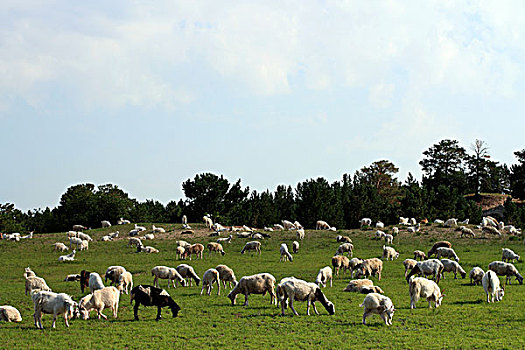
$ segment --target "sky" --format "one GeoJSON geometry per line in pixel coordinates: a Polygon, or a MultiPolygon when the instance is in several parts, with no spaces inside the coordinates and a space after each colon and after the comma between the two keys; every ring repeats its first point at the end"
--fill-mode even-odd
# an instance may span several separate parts
{"type": "Polygon", "coordinates": [[[274,190],[278,184],[296,186],[298,182],[321,176],[330,181],[340,180],[345,173],[351,174],[377,160],[388,159],[400,169],[398,177],[402,182],[410,172],[420,179],[422,152],[443,139],[457,139],[466,150],[477,138],[487,142],[492,159],[511,165],[516,162],[514,151],[524,149],[525,41],[525,1],[218,1],[33,1],[3,0],[0,5],[0,146],[3,151],[0,175],[0,203],[13,203],[22,210],[57,206],[66,188],[79,183],[115,184],[138,200],[155,199],[165,203],[183,198],[182,182],[204,172],[222,174],[232,182],[238,179],[255,191],[274,190]]]}

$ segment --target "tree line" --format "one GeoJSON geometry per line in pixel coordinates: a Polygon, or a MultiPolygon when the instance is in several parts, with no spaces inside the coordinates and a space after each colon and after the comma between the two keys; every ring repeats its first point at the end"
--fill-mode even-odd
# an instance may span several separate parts
{"type": "MultiPolygon", "coordinates": [[[[444,139],[423,152],[423,158],[419,163],[422,170],[422,179],[418,181],[410,173],[404,183],[396,179],[399,169],[389,160],[378,160],[352,174],[343,174],[342,179],[331,183],[322,177],[309,179],[292,186],[280,185],[272,192],[268,190],[261,192],[242,186],[240,179],[232,183],[221,175],[209,173],[198,174],[182,183],[185,198],[170,202],[165,205],[155,200],[138,201],[114,184],[96,185],[89,183],[70,186],[62,196],[56,208],[35,209],[24,213],[10,203],[0,204],[0,232],[20,232],[32,230],[39,232],[57,232],[69,230],[73,224],[81,224],[93,228],[100,227],[100,220],[110,220],[113,224],[121,217],[137,222],[180,222],[182,215],[186,214],[191,222],[201,222],[203,214],[210,214],[217,221],[225,225],[248,225],[260,228],[278,223],[283,219],[298,220],[306,227],[314,227],[317,220],[321,219],[338,228],[356,228],[360,219],[365,216],[389,224],[397,223],[399,216],[422,218],[443,218],[455,217],[461,220],[468,218],[475,223],[481,221],[482,211],[476,200],[484,193],[510,194],[513,198],[525,199],[525,149],[514,153],[517,159],[517,164],[510,166],[492,160],[485,142],[477,140],[466,150],[455,140],[444,139]]],[[[520,227],[525,223],[525,208],[508,198],[505,204],[505,221],[520,227]]]]}

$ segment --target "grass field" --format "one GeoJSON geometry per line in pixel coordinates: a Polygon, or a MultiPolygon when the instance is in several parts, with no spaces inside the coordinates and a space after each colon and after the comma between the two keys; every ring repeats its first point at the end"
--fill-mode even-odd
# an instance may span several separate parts
{"type": "MultiPolygon", "coordinates": [[[[159,239],[147,242],[160,250],[159,254],[137,254],[133,248],[127,248],[127,238],[111,242],[101,242],[96,239],[115,228],[87,231],[96,241],[90,243],[89,251],[78,252],[76,262],[58,264],[57,257],[63,253],[53,252],[51,244],[58,241],[66,242],[65,233],[37,235],[31,240],[16,242],[0,241],[0,305],[14,305],[21,313],[24,321],[18,324],[1,323],[2,348],[185,348],[377,348],[503,348],[514,349],[525,348],[525,286],[514,283],[508,287],[501,303],[488,304],[482,286],[470,286],[468,278],[455,280],[450,273],[440,283],[446,294],[440,309],[428,309],[426,301],[421,300],[415,310],[409,309],[410,301],[402,263],[416,248],[427,252],[435,240],[449,239],[461,259],[460,263],[468,273],[475,265],[485,270],[490,262],[501,259],[501,247],[509,247],[522,256],[525,248],[521,240],[497,239],[460,239],[457,231],[427,226],[420,235],[400,234],[394,241],[394,246],[401,254],[397,261],[385,261],[382,280],[373,279],[392,300],[396,308],[392,326],[387,327],[376,314],[368,319],[368,327],[361,324],[363,310],[359,306],[365,295],[342,292],[351,277],[347,274],[335,277],[333,287],[324,288],[325,295],[335,304],[336,314],[330,317],[319,303],[319,315],[306,316],[306,303],[297,302],[295,306],[300,315],[292,317],[290,309],[283,318],[278,308],[269,304],[269,296],[251,295],[248,307],[243,307],[244,296],[239,296],[234,307],[226,296],[230,290],[221,290],[221,295],[217,297],[215,287],[211,296],[199,296],[201,286],[170,288],[169,292],[182,309],[177,318],[172,318],[168,309],[164,309],[162,321],[155,322],[156,309],[140,307],[140,321],[133,321],[133,311],[127,295],[121,296],[118,319],[113,319],[110,310],[104,310],[109,320],[72,320],[68,329],[60,319],[55,330],[51,328],[51,315],[43,316],[44,331],[33,325],[33,305],[30,297],[24,294],[24,267],[30,266],[56,292],[69,293],[78,301],[82,296],[78,282],[63,282],[65,276],[85,269],[103,274],[109,265],[122,265],[134,275],[134,284],[152,283],[151,268],[157,265],[177,266],[180,262],[175,257],[175,239],[159,239]]],[[[204,260],[183,261],[192,265],[200,276],[209,268],[223,263],[233,268],[239,280],[241,276],[267,271],[278,279],[290,276],[313,281],[320,267],[328,266],[339,244],[334,241],[337,234],[350,235],[355,247],[354,256],[364,258],[381,257],[383,242],[371,239],[374,231],[356,231],[333,232],[307,231],[299,252],[291,263],[279,263],[279,244],[286,241],[290,248],[295,234],[274,232],[272,238],[263,241],[262,255],[239,254],[246,240],[234,238],[231,244],[224,244],[226,256],[205,254],[204,260]]],[[[214,239],[202,237],[186,240],[205,244],[214,239]]],[[[521,261],[515,264],[521,273],[525,264],[521,261]]],[[[178,232],[181,225],[161,225],[173,228],[178,232]]],[[[119,228],[121,233],[130,229],[126,226],[119,228]]],[[[161,287],[166,288],[166,280],[161,280],[161,287]]]]}

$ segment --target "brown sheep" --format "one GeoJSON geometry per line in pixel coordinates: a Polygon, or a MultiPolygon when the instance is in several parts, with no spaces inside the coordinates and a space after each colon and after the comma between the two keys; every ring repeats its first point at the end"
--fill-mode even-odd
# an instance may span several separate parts
{"type": "Polygon", "coordinates": [[[370,258],[372,259],[367,259],[360,264],[356,266],[355,270],[357,273],[356,277],[358,278],[362,276],[366,277],[373,276],[377,273],[378,279],[379,280],[381,280],[381,274],[383,266],[383,262],[380,259],[376,258],[370,258]]]}
{"type": "Polygon", "coordinates": [[[345,271],[349,269],[349,261],[348,257],[340,255],[337,255],[332,257],[332,266],[334,267],[336,275],[340,274],[338,273],[341,268],[345,269],[342,271],[345,273],[347,272],[345,271]]]}
{"type": "Polygon", "coordinates": [[[452,244],[450,242],[446,241],[437,241],[429,251],[427,255],[429,257],[437,253],[437,248],[444,247],[451,248],[452,246],[452,244]]]}
{"type": "Polygon", "coordinates": [[[204,247],[202,244],[196,243],[197,244],[193,244],[188,247],[186,247],[182,257],[184,259],[189,256],[189,260],[191,260],[191,255],[194,254],[197,256],[197,260],[200,256],[200,259],[203,259],[203,255],[204,247]]]}

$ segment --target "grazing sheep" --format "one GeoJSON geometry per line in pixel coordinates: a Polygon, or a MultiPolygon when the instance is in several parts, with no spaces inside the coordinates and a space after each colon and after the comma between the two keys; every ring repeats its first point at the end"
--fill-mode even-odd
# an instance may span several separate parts
{"type": "Polygon", "coordinates": [[[332,270],[333,269],[328,266],[325,267],[320,269],[316,278],[316,279],[315,283],[320,286],[325,287],[328,280],[330,281],[330,287],[332,287],[332,278],[333,280],[332,270]]]}
{"type": "Polygon", "coordinates": [[[367,294],[362,304],[358,305],[361,307],[364,307],[363,320],[363,324],[366,325],[366,318],[372,314],[376,314],[380,315],[380,316],[387,326],[392,324],[392,320],[394,313],[395,309],[391,299],[387,297],[377,293],[371,293],[367,294]]]}
{"type": "Polygon", "coordinates": [[[500,281],[495,272],[490,270],[485,273],[482,279],[482,284],[486,294],[487,294],[487,301],[488,303],[496,301],[502,301],[504,294],[504,288],[500,287],[500,281]]]}
{"type": "Polygon", "coordinates": [[[437,249],[441,247],[445,247],[450,248],[452,247],[452,244],[450,242],[446,241],[438,241],[440,242],[436,242],[429,251],[427,255],[429,259],[432,255],[433,255],[437,253],[437,249]]]}
{"type": "Polygon", "coordinates": [[[502,259],[500,260],[510,262],[510,261],[514,262],[514,260],[520,260],[520,256],[515,253],[511,249],[507,248],[502,248],[502,259]]]}
{"type": "Polygon", "coordinates": [[[436,279],[436,283],[439,283],[440,277],[442,273],[444,268],[443,264],[440,260],[434,259],[428,259],[430,260],[421,261],[417,262],[416,266],[413,267],[411,271],[406,277],[407,283],[411,277],[417,274],[427,275],[432,275],[436,279]]]}
{"type": "Polygon", "coordinates": [[[386,234],[384,238],[385,239],[385,243],[388,244],[393,244],[393,239],[394,239],[393,235],[389,234],[386,234]]]}
{"type": "Polygon", "coordinates": [[[330,225],[325,221],[319,220],[316,223],[316,230],[328,230],[330,229],[330,225]]]}
{"type": "Polygon", "coordinates": [[[300,245],[298,241],[293,241],[292,244],[292,249],[294,254],[297,254],[299,249],[299,248],[300,245]]]}
{"type": "Polygon", "coordinates": [[[301,225],[297,220],[295,221],[294,222],[294,226],[298,229],[304,229],[303,225],[301,225]]]}
{"type": "Polygon", "coordinates": [[[189,246],[185,247],[185,249],[183,257],[184,259],[189,256],[189,260],[191,261],[191,258],[194,253],[199,260],[199,256],[202,261],[203,257],[204,245],[197,243],[189,246]]]}
{"type": "Polygon", "coordinates": [[[137,252],[144,252],[149,254],[154,253],[159,253],[159,250],[151,246],[138,246],[137,248],[137,252]]]}
{"type": "Polygon", "coordinates": [[[284,230],[284,226],[283,226],[279,224],[275,224],[273,225],[275,229],[283,231],[281,230],[284,230]]]}
{"type": "Polygon", "coordinates": [[[338,229],[334,226],[331,227],[327,230],[334,232],[338,231],[336,230],[338,229]]]}
{"type": "Polygon", "coordinates": [[[470,279],[470,283],[473,285],[480,284],[482,283],[482,279],[485,273],[480,267],[475,267],[470,271],[469,275],[470,279]]]}
{"type": "Polygon", "coordinates": [[[293,256],[290,254],[287,246],[286,243],[282,243],[280,246],[280,260],[278,261],[293,261],[293,256]]]}
{"type": "Polygon", "coordinates": [[[64,261],[74,261],[75,259],[76,250],[74,248],[71,253],[67,255],[61,256],[58,259],[59,262],[64,261]]]}
{"type": "Polygon", "coordinates": [[[75,244],[77,249],[79,249],[79,246],[81,246],[83,241],[81,238],[75,237],[70,237],[69,239],[70,245],[69,243],[69,248],[71,248],[73,244],[75,244]]]}
{"type": "Polygon", "coordinates": [[[344,236],[338,235],[336,238],[336,242],[345,243],[352,243],[351,237],[350,239],[348,236],[344,236]]]}
{"type": "Polygon", "coordinates": [[[461,238],[466,237],[475,238],[475,235],[472,229],[468,228],[464,226],[461,226],[460,228],[461,234],[460,236],[461,238]]]}
{"type": "Polygon", "coordinates": [[[184,248],[180,246],[179,245],[176,249],[176,254],[178,259],[181,260],[183,259],[184,251],[185,253],[185,248],[184,248]]]}
{"type": "Polygon", "coordinates": [[[186,241],[182,240],[178,240],[175,242],[177,247],[181,247],[186,248],[191,246],[191,244],[186,241]]]}
{"type": "Polygon", "coordinates": [[[63,252],[69,250],[69,248],[64,244],[60,242],[57,242],[53,244],[54,248],[54,251],[59,251],[63,252]]]}
{"type": "Polygon", "coordinates": [[[89,241],[87,240],[82,240],[82,244],[80,246],[79,250],[88,250],[89,248],[89,241]]]}
{"type": "Polygon", "coordinates": [[[107,316],[101,313],[106,308],[111,308],[114,318],[117,318],[118,309],[118,305],[120,297],[120,292],[116,287],[111,286],[101,289],[97,290],[85,297],[80,301],[79,306],[80,312],[82,319],[88,319],[91,310],[97,310],[98,319],[102,318],[107,320],[107,316]]]}
{"type": "Polygon", "coordinates": [[[299,240],[303,240],[305,237],[305,232],[303,228],[299,228],[301,229],[297,229],[296,234],[297,239],[299,240]]]}
{"type": "Polygon", "coordinates": [[[392,235],[394,235],[394,236],[398,234],[399,234],[399,228],[397,227],[393,227],[392,230],[392,235]]]}
{"type": "Polygon", "coordinates": [[[219,253],[224,256],[225,254],[225,253],[221,244],[219,243],[211,242],[209,243],[208,243],[207,247],[209,251],[209,255],[207,256],[210,256],[212,252],[216,252],[219,253]]]}
{"type": "Polygon", "coordinates": [[[224,238],[218,238],[216,242],[219,243],[229,243],[227,244],[231,243],[232,237],[234,237],[230,234],[228,237],[224,238]]]}
{"type": "Polygon", "coordinates": [[[165,266],[155,266],[151,271],[151,273],[154,278],[153,285],[158,288],[159,286],[159,279],[168,279],[168,289],[170,286],[170,280],[174,288],[176,288],[175,281],[179,282],[182,286],[186,286],[186,282],[176,268],[172,268],[165,266]]]}
{"type": "Polygon", "coordinates": [[[124,267],[120,266],[111,266],[109,267],[108,267],[105,273],[105,281],[106,283],[109,278],[110,282],[110,285],[117,284],[119,278],[121,274],[122,274],[127,271],[124,267]]]}
{"type": "Polygon", "coordinates": [[[77,238],[79,238],[83,240],[92,241],[94,240],[87,234],[81,232],[77,232],[77,238]]]}
{"type": "Polygon", "coordinates": [[[436,258],[446,257],[447,258],[453,258],[454,260],[459,262],[460,260],[456,253],[455,253],[454,249],[445,247],[440,247],[436,249],[436,258]]]}
{"type": "Polygon", "coordinates": [[[420,259],[421,261],[426,259],[427,257],[424,252],[419,250],[416,250],[413,252],[414,256],[414,260],[417,260],[419,257],[419,261],[420,259]]]}
{"type": "Polygon", "coordinates": [[[482,229],[483,237],[485,237],[487,233],[501,237],[501,233],[496,227],[490,226],[483,226],[482,229]]]}
{"type": "Polygon", "coordinates": [[[180,264],[175,268],[180,275],[181,276],[185,279],[186,279],[186,283],[181,285],[185,286],[189,285],[190,286],[192,285],[192,281],[195,281],[196,285],[198,286],[200,282],[201,281],[199,277],[196,273],[192,266],[185,264],[180,264]]]}
{"type": "Polygon", "coordinates": [[[231,289],[233,287],[237,284],[237,281],[233,270],[227,266],[225,265],[219,265],[215,268],[219,273],[219,280],[223,282],[224,288],[226,288],[227,281],[231,289]]]}
{"type": "Polygon", "coordinates": [[[391,260],[397,259],[399,256],[399,252],[397,252],[394,248],[386,246],[383,246],[383,252],[382,259],[391,260]]]}
{"type": "Polygon", "coordinates": [[[104,228],[111,227],[111,223],[109,221],[105,220],[101,221],[101,227],[104,228]]]}
{"type": "Polygon", "coordinates": [[[132,237],[128,238],[128,247],[131,246],[136,246],[134,247],[142,246],[143,244],[140,238],[136,237],[132,237]]]}
{"type": "Polygon", "coordinates": [[[166,231],[165,229],[161,227],[157,227],[154,225],[152,225],[152,232],[157,233],[165,233],[166,231]]]}
{"type": "Polygon", "coordinates": [[[117,289],[119,290],[121,294],[125,293],[126,294],[130,293],[129,292],[133,287],[133,278],[131,273],[127,271],[122,274],[119,277],[117,284],[117,289]]]}
{"type": "Polygon", "coordinates": [[[319,286],[313,283],[291,277],[292,278],[285,278],[281,280],[277,287],[277,294],[281,303],[281,315],[285,316],[285,309],[288,304],[295,315],[299,315],[293,306],[293,301],[307,301],[307,315],[310,315],[309,311],[310,309],[310,304],[312,305],[315,313],[319,315],[315,305],[315,301],[320,301],[330,315],[335,315],[335,307],[332,302],[329,301],[321,290],[319,286]]]}
{"type": "Polygon", "coordinates": [[[241,251],[241,254],[243,254],[247,251],[249,250],[253,250],[260,255],[261,253],[261,243],[258,241],[249,241],[251,242],[247,242],[241,251]]]}
{"type": "Polygon", "coordinates": [[[411,302],[410,308],[412,309],[416,308],[417,301],[421,298],[426,298],[429,304],[429,308],[433,308],[431,302],[434,302],[436,308],[440,307],[444,294],[440,289],[436,282],[422,277],[411,277],[409,280],[409,290],[411,302]]]}
{"type": "Polygon", "coordinates": [[[464,269],[455,261],[447,259],[442,259],[441,261],[444,267],[443,274],[443,279],[445,278],[444,276],[444,272],[453,272],[454,274],[454,279],[458,279],[457,278],[458,271],[463,279],[466,277],[466,273],[464,269]]]}
{"type": "Polygon", "coordinates": [[[444,227],[448,227],[457,226],[457,219],[453,218],[448,219],[444,224],[444,227]]]}
{"type": "Polygon", "coordinates": [[[372,222],[373,221],[369,218],[363,218],[359,221],[361,229],[364,226],[371,226],[372,222]]]}
{"type": "Polygon", "coordinates": [[[51,289],[43,278],[35,276],[28,276],[30,277],[25,277],[25,294],[27,295],[31,295],[33,291],[51,291],[51,289]]]}
{"type": "Polygon", "coordinates": [[[349,261],[348,257],[340,255],[337,255],[332,257],[332,266],[333,266],[335,270],[335,274],[338,275],[339,271],[342,267],[344,269],[343,272],[346,273],[346,270],[349,269],[349,261]]]}
{"type": "Polygon", "coordinates": [[[164,289],[157,288],[153,286],[149,285],[138,285],[131,290],[130,294],[131,304],[135,300],[134,313],[134,319],[138,321],[138,309],[140,304],[147,306],[157,306],[158,309],[157,314],[156,321],[159,321],[161,318],[161,308],[167,306],[171,309],[173,317],[177,317],[178,313],[181,309],[164,289]]]}
{"type": "Polygon", "coordinates": [[[91,272],[89,277],[88,284],[90,292],[91,293],[92,293],[96,290],[102,289],[105,287],[103,282],[99,274],[95,272],[91,272]]]}
{"type": "Polygon", "coordinates": [[[364,260],[359,258],[351,258],[348,264],[348,268],[350,271],[352,277],[353,279],[354,270],[357,265],[361,264],[364,260]]]}
{"type": "Polygon", "coordinates": [[[287,230],[291,230],[296,229],[295,225],[291,222],[287,220],[281,220],[282,225],[283,229],[287,230]]]}
{"type": "Polygon", "coordinates": [[[73,231],[78,231],[87,230],[87,227],[86,227],[82,225],[73,225],[72,228],[73,231]]]}
{"type": "Polygon", "coordinates": [[[403,263],[403,264],[405,267],[405,277],[406,279],[409,270],[412,270],[417,263],[417,261],[412,259],[405,259],[403,263]]]}
{"type": "Polygon", "coordinates": [[[58,315],[63,315],[64,317],[66,327],[69,327],[68,319],[73,316],[77,303],[73,301],[69,295],[62,293],[58,294],[50,291],[40,291],[32,294],[32,299],[34,306],[34,323],[37,328],[43,329],[42,320],[42,314],[53,314],[52,328],[56,328],[56,320],[58,315]]]}
{"type": "Polygon", "coordinates": [[[489,270],[493,271],[499,276],[506,276],[506,280],[505,284],[511,284],[511,276],[515,276],[519,283],[519,284],[523,284],[523,277],[519,273],[515,266],[511,263],[508,263],[500,261],[493,261],[488,266],[489,270]]]}
{"type": "Polygon", "coordinates": [[[211,268],[207,270],[206,270],[203,276],[202,281],[202,286],[200,296],[203,292],[206,287],[206,293],[207,295],[211,295],[211,291],[213,287],[213,285],[214,281],[217,285],[218,290],[217,295],[220,295],[220,287],[219,272],[215,269],[211,268]]]}
{"type": "Polygon", "coordinates": [[[386,234],[384,231],[378,230],[375,233],[375,238],[378,239],[385,239],[383,238],[387,235],[386,234]]]}
{"type": "Polygon", "coordinates": [[[367,259],[355,267],[356,277],[359,278],[362,276],[367,277],[374,276],[376,273],[378,276],[378,280],[381,280],[381,274],[383,267],[383,263],[380,259],[374,258],[370,258],[372,259],[367,259]]]}
{"type": "Polygon", "coordinates": [[[242,277],[236,285],[231,291],[228,295],[228,297],[231,301],[234,306],[236,298],[238,294],[245,294],[245,299],[244,306],[248,306],[248,295],[253,294],[261,294],[264,296],[267,292],[270,294],[271,300],[270,299],[271,304],[277,303],[277,298],[274,291],[276,280],[274,276],[268,273],[261,273],[253,275],[242,277]]]}
{"type": "Polygon", "coordinates": [[[6,305],[2,305],[4,306],[0,306],[0,321],[13,322],[21,322],[22,318],[20,313],[17,309],[12,306],[6,305]]]}
{"type": "Polygon", "coordinates": [[[347,252],[347,256],[352,257],[353,255],[353,244],[349,243],[342,243],[338,248],[335,254],[336,255],[342,255],[347,252]]]}

